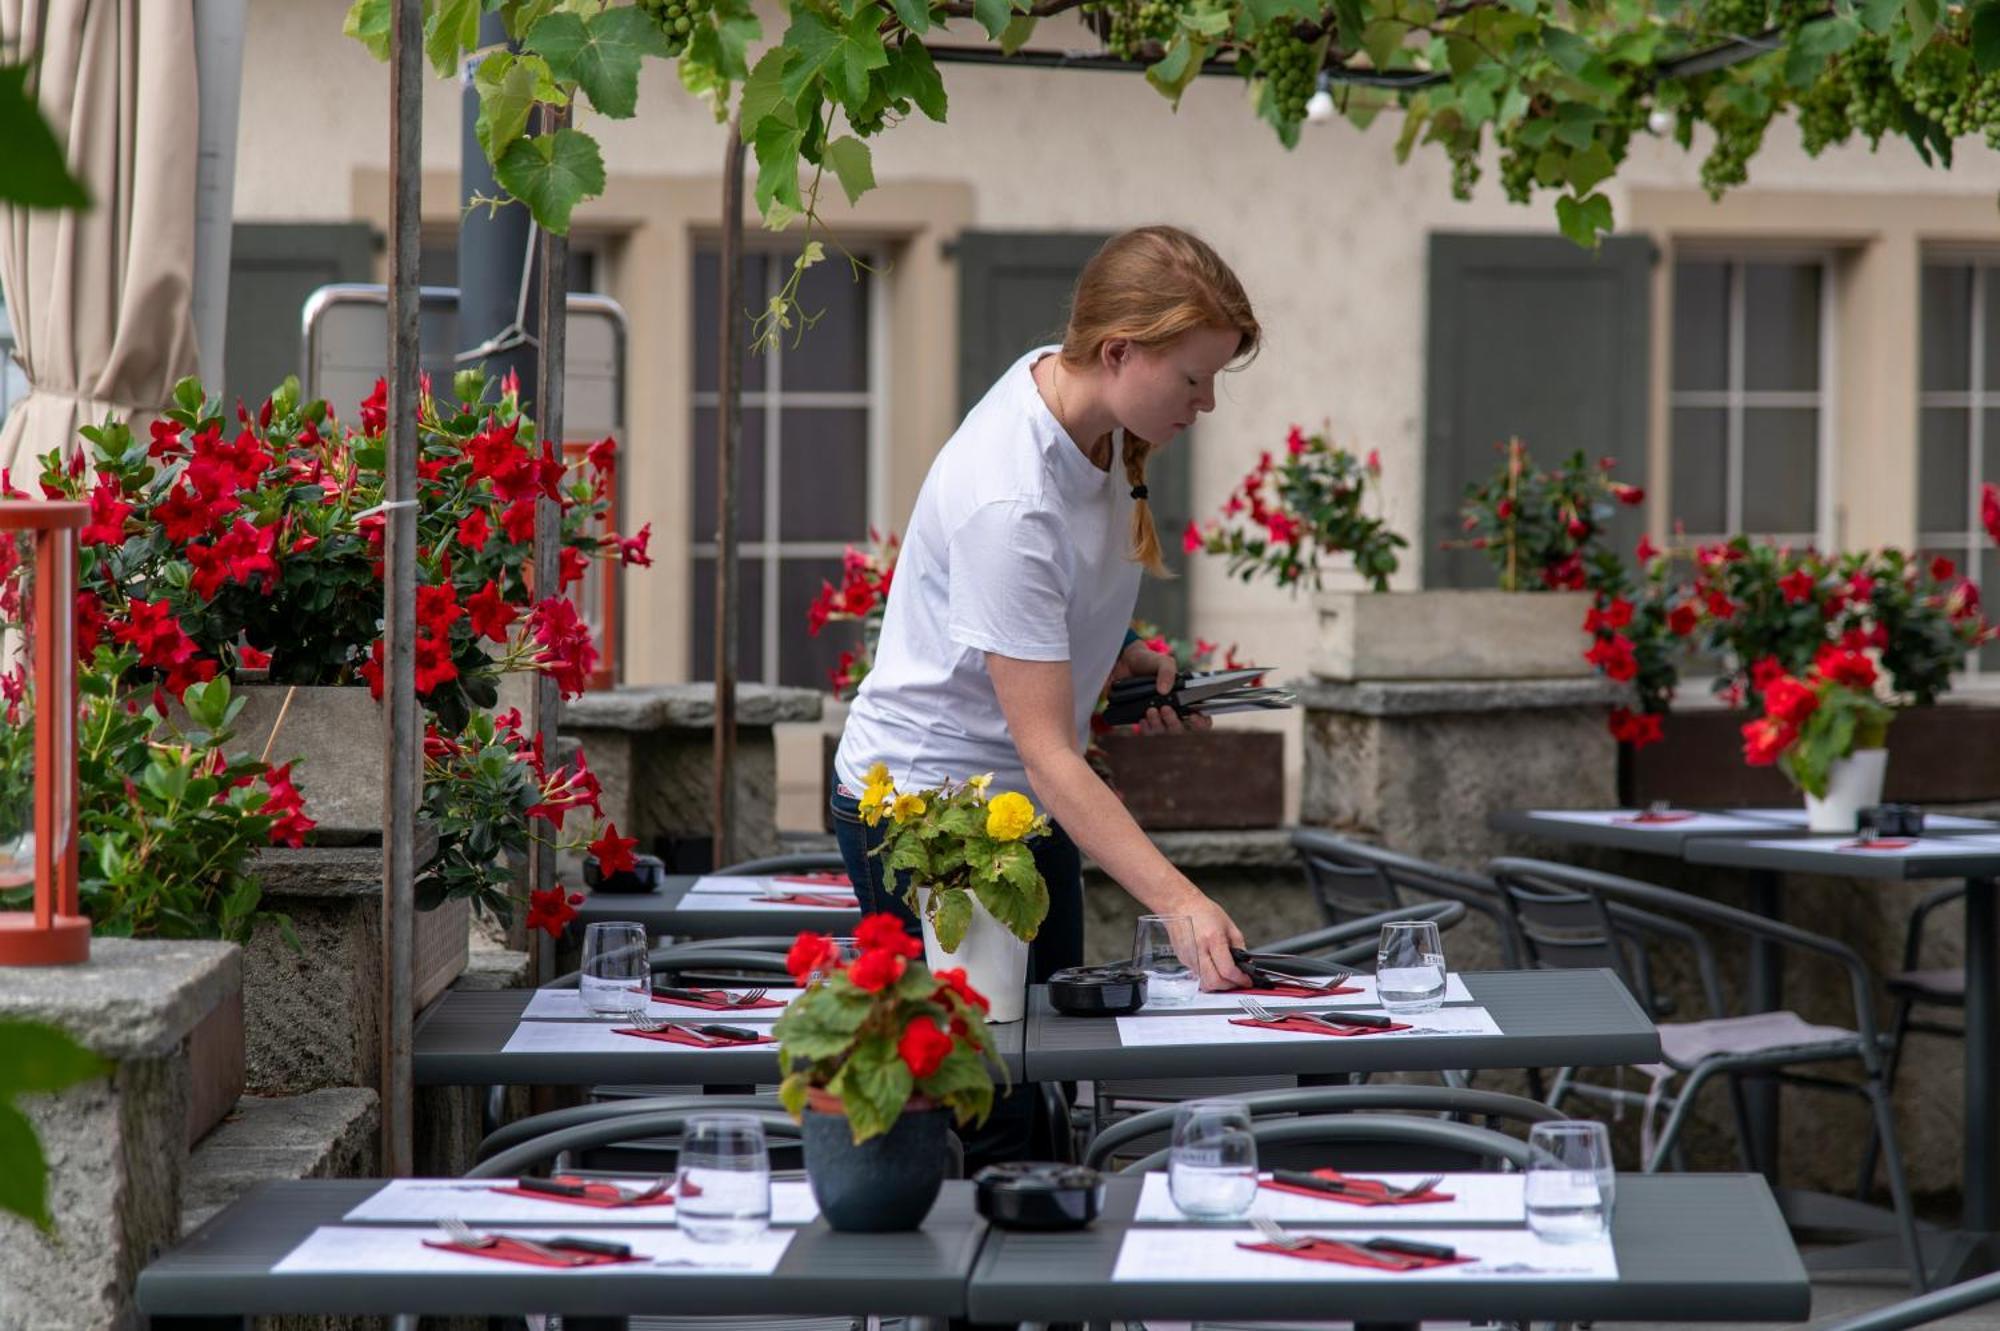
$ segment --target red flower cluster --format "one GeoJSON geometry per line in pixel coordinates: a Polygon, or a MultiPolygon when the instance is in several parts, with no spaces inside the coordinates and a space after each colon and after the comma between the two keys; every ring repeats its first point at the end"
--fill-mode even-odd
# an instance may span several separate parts
{"type": "Polygon", "coordinates": [[[1663,737],[1663,716],[1656,712],[1640,712],[1618,706],[1610,711],[1609,727],[1615,741],[1632,744],[1635,748],[1662,741],[1663,737]]]}
{"type": "Polygon", "coordinates": [[[556,679],[564,697],[579,697],[587,689],[589,676],[596,667],[598,656],[587,625],[582,622],[572,601],[561,597],[549,597],[535,606],[529,621],[529,633],[542,649],[535,659],[538,668],[556,679]]]}
{"type": "Polygon", "coordinates": [[[577,914],[575,906],[583,901],[582,893],[569,894],[559,883],[550,888],[531,891],[525,923],[528,930],[539,929],[553,938],[559,938],[567,925],[577,914]]]}
{"type": "Polygon", "coordinates": [[[260,811],[276,819],[269,833],[270,843],[297,848],[303,845],[305,835],[318,825],[304,813],[303,798],[291,779],[291,763],[268,769],[263,778],[268,793],[260,811]]]}
{"type": "MultiPolygon", "coordinates": [[[[846,697],[871,668],[875,639],[891,588],[900,551],[900,538],[892,531],[885,536],[871,527],[866,551],[848,545],[843,554],[841,586],[823,580],[821,590],[807,611],[808,635],[817,637],[829,622],[860,622],[863,626],[861,645],[856,649],[844,649],[829,677],[836,697],[846,697]]],[[[644,528],[637,539],[641,546],[650,533],[644,528]]]]}
{"type": "Polygon", "coordinates": [[[588,845],[588,853],[597,860],[600,873],[607,877],[636,870],[637,866],[633,851],[638,839],[619,835],[614,823],[608,823],[603,834],[588,845]]]}
{"type": "Polygon", "coordinates": [[[1799,738],[1800,730],[1820,707],[1831,689],[1845,688],[1864,693],[1872,689],[1879,675],[1876,665],[1858,649],[1828,644],[1819,649],[1814,664],[1803,678],[1786,673],[1771,657],[1760,661],[1753,668],[1752,685],[1760,695],[1766,715],[1741,726],[1745,763],[1754,766],[1773,766],[1799,738]]]}
{"type": "MultiPolygon", "coordinates": [[[[786,958],[787,971],[803,986],[816,974],[823,978],[839,974],[862,993],[880,994],[903,979],[911,961],[923,956],[923,946],[893,914],[882,912],[864,916],[853,935],[861,953],[842,970],[836,945],[828,935],[800,932],[786,958]]],[[[970,1033],[964,1019],[955,1015],[945,1027],[930,1015],[919,1015],[906,1022],[897,1041],[897,1055],[917,1081],[932,1076],[970,1033]]],[[[970,986],[962,969],[935,971],[932,998],[951,1011],[956,1004],[984,1013],[990,1009],[987,999],[970,986]]]]}

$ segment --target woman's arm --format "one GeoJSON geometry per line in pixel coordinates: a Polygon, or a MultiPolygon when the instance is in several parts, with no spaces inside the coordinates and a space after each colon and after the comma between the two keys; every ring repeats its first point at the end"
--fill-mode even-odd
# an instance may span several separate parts
{"type": "Polygon", "coordinates": [[[1206,990],[1249,984],[1249,979],[1236,967],[1229,950],[1244,945],[1243,936],[1225,912],[1162,855],[1131,817],[1120,800],[1089,767],[1075,747],[1070,663],[1029,661],[986,653],[986,665],[1010,731],[1036,796],[1077,845],[1150,912],[1192,916],[1198,957],[1194,959],[1206,990]]]}

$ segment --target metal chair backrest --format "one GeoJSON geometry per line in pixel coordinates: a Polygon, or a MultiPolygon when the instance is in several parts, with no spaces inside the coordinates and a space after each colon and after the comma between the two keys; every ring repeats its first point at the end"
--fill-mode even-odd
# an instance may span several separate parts
{"type": "MultiPolygon", "coordinates": [[[[666,1109],[611,1117],[575,1124],[545,1133],[495,1153],[475,1165],[464,1177],[471,1178],[513,1177],[553,1160],[562,1153],[654,1138],[678,1138],[689,1120],[709,1111],[702,1109],[666,1109]]],[[[785,1112],[769,1110],[733,1110],[759,1120],[769,1142],[795,1142],[801,1139],[801,1128],[785,1112]]]]}
{"type": "Polygon", "coordinates": [[[480,1163],[498,1154],[555,1131],[581,1125],[662,1112],[705,1112],[746,1111],[779,1112],[782,1108],[774,1095],[707,1095],[692,1094],[654,1096],[573,1106],[530,1116],[497,1127],[480,1142],[474,1160],[480,1163]]]}
{"type": "Polygon", "coordinates": [[[1932,1324],[1946,1317],[2000,1300],[2000,1273],[1991,1273],[1825,1326],[1822,1331],[1905,1331],[1932,1324]]]}
{"type": "Polygon", "coordinates": [[[1482,875],[1420,859],[1315,828],[1294,829],[1291,843],[1301,857],[1311,890],[1329,924],[1419,901],[1437,900],[1454,901],[1489,918],[1498,933],[1502,964],[1510,969],[1523,965],[1520,950],[1496,885],[1482,875]]]}
{"type": "Polygon", "coordinates": [[[1433,922],[1445,933],[1465,918],[1466,908],[1457,902],[1435,901],[1407,905],[1301,934],[1259,944],[1255,951],[1295,955],[1301,962],[1300,971],[1334,972],[1338,967],[1373,966],[1382,925],[1393,922],[1420,920],[1433,922]]]}
{"type": "Polygon", "coordinates": [[[845,869],[844,858],[836,851],[804,852],[756,858],[740,862],[711,871],[716,876],[744,876],[789,873],[837,872],[845,869]]]}
{"type": "Polygon", "coordinates": [[[1642,991],[1624,940],[1601,899],[1590,890],[1574,887],[1550,875],[1526,869],[1495,875],[1499,892],[1529,966],[1540,969],[1609,968],[1637,995],[1642,991]]]}
{"type": "MultiPolygon", "coordinates": [[[[1258,1144],[1259,1166],[1391,1169],[1455,1169],[1461,1170],[1526,1169],[1530,1153],[1526,1143],[1498,1132],[1467,1124],[1376,1114],[1340,1114],[1252,1122],[1251,1134],[1258,1144]]],[[[1119,1170],[1120,1174],[1139,1174],[1165,1169],[1170,1151],[1162,1148],[1119,1170]]]]}

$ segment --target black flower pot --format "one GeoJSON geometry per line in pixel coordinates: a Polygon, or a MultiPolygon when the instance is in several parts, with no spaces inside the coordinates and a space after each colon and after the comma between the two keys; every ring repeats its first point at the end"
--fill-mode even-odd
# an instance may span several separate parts
{"type": "Polygon", "coordinates": [[[808,1107],[803,1120],[804,1160],[815,1200],[831,1229],[848,1232],[891,1232],[917,1229],[927,1216],[941,1188],[946,1171],[949,1113],[941,1108],[907,1109],[888,1132],[856,1145],[846,1115],[808,1107]]]}

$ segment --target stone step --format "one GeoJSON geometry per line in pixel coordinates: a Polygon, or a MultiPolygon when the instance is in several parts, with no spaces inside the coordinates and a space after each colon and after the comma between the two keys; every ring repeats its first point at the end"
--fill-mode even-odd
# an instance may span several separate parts
{"type": "Polygon", "coordinates": [[[310,1178],[366,1177],[378,1173],[379,1098],[372,1089],[336,1087],[288,1097],[242,1097],[230,1115],[194,1148],[187,1167],[182,1194],[182,1234],[188,1234],[222,1208],[261,1182],[310,1178]]]}

